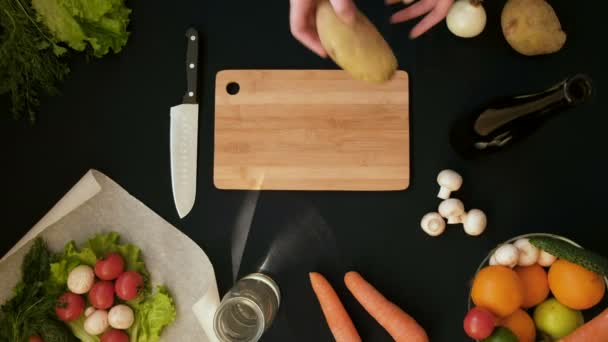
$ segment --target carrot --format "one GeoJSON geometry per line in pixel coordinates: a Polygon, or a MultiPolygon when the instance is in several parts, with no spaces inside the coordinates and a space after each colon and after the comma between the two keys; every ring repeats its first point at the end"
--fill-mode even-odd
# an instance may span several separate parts
{"type": "Polygon", "coordinates": [[[353,295],[365,309],[393,338],[396,342],[428,342],[429,340],[425,331],[413,318],[402,310],[396,305],[388,300],[369,283],[357,272],[350,272],[345,275],[344,280],[347,287],[353,295]]]}
{"type": "Polygon", "coordinates": [[[579,342],[608,341],[608,309],[606,309],[592,320],[577,329],[569,335],[564,338],[559,341],[561,342],[579,342]]]}
{"type": "Polygon", "coordinates": [[[337,342],[361,342],[361,339],[350,317],[341,302],[337,294],[324,276],[319,273],[313,272],[309,274],[311,283],[313,290],[316,295],[328,325],[336,341],[337,342]]]}

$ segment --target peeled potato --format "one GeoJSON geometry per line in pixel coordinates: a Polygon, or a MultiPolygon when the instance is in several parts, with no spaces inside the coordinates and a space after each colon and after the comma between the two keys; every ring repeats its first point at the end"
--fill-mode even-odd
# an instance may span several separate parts
{"type": "Polygon", "coordinates": [[[342,21],[336,14],[329,1],[322,1],[318,6],[316,14],[316,23],[321,42],[331,58],[342,68],[349,73],[356,79],[373,82],[383,82],[389,80],[397,69],[397,60],[392,50],[373,24],[362,13],[357,12],[353,23],[348,24],[342,21]]]}
{"type": "Polygon", "coordinates": [[[504,35],[509,44],[517,51],[524,55],[530,56],[554,53],[560,50],[566,42],[566,33],[562,30],[560,22],[555,12],[549,3],[544,0],[508,0],[503,10],[501,22],[504,35]]]}

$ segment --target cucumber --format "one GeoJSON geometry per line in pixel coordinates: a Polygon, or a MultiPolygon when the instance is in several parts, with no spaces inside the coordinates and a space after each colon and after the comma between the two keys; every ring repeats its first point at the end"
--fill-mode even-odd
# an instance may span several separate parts
{"type": "Polygon", "coordinates": [[[573,245],[565,241],[550,237],[535,237],[530,239],[530,243],[540,249],[559,258],[566,260],[579,265],[589,270],[604,276],[608,276],[608,259],[596,253],[573,245]]]}

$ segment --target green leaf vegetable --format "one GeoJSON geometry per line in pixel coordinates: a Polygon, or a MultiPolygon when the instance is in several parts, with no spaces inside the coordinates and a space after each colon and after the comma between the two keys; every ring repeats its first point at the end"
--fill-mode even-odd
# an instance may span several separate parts
{"type": "Polygon", "coordinates": [[[168,291],[165,287],[159,286],[155,293],[151,293],[147,294],[146,299],[138,303],[133,306],[135,314],[135,321],[133,325],[129,330],[130,341],[135,342],[139,342],[158,341],[164,327],[168,325],[176,319],[176,309],[172,298],[168,291]]]}
{"type": "Polygon", "coordinates": [[[22,266],[23,279],[14,290],[15,296],[0,308],[0,342],[26,342],[33,335],[39,335],[47,342],[70,342],[76,340],[67,327],[55,318],[54,310],[56,299],[56,295],[45,290],[44,283],[48,280],[50,272],[49,262],[51,257],[46,245],[42,239],[36,239],[28,253],[25,257],[22,266]]]}
{"type": "Polygon", "coordinates": [[[0,0],[0,94],[10,93],[12,105],[11,112],[16,119],[26,114],[32,122],[35,118],[35,112],[40,103],[39,97],[43,95],[52,95],[57,93],[56,84],[68,74],[69,70],[64,59],[70,49],[80,52],[85,52],[96,57],[102,57],[111,51],[119,53],[129,39],[127,29],[131,10],[125,6],[125,0],[0,0]]]}
{"type": "MultiPolygon", "coordinates": [[[[159,340],[163,329],[174,321],[176,317],[176,308],[171,296],[165,287],[160,286],[153,292],[149,279],[149,274],[142,259],[141,250],[132,244],[121,244],[119,234],[112,232],[96,235],[85,243],[79,250],[73,241],[66,244],[64,251],[54,256],[50,266],[50,276],[46,285],[49,290],[62,292],[66,290],[67,277],[72,269],[81,264],[93,266],[96,261],[104,257],[109,253],[114,252],[118,253],[124,258],[126,270],[139,272],[144,277],[145,285],[142,294],[137,298],[126,303],[133,309],[135,316],[135,321],[133,325],[128,331],[131,342],[155,342],[159,340]]],[[[81,316],[81,319],[68,323],[71,331],[81,342],[99,342],[99,337],[88,335],[84,328],[84,320],[81,316]]]]}
{"type": "Polygon", "coordinates": [[[91,46],[93,56],[100,57],[105,55],[111,50],[117,54],[127,42],[128,36],[127,27],[131,10],[125,7],[124,0],[32,0],[32,5],[39,15],[39,20],[45,24],[56,39],[61,42],[65,42],[68,46],[77,51],[83,51],[91,46]]]}

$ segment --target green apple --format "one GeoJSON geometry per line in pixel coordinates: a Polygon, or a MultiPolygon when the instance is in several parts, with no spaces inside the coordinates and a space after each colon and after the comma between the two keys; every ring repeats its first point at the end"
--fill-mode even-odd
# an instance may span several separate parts
{"type": "Polygon", "coordinates": [[[497,327],[490,336],[485,339],[482,340],[482,342],[518,342],[518,340],[516,336],[510,329],[503,327],[497,327]]]}
{"type": "Polygon", "coordinates": [[[534,320],[538,330],[548,335],[554,339],[558,339],[564,337],[572,332],[584,323],[584,319],[582,314],[580,311],[574,310],[562,304],[556,298],[551,298],[537,306],[534,312],[534,320]]]}

